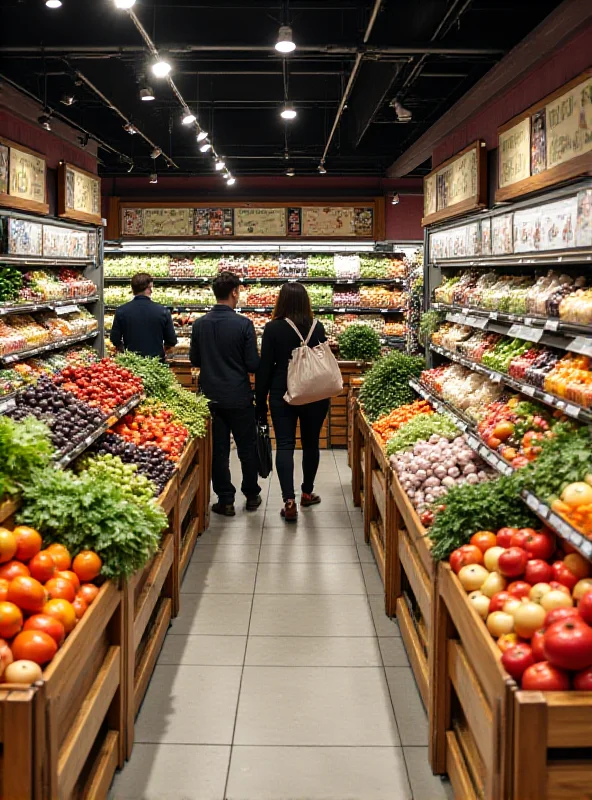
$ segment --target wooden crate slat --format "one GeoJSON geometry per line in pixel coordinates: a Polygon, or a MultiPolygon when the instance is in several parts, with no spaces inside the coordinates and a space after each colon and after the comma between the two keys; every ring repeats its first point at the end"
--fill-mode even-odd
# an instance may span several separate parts
{"type": "Polygon", "coordinates": [[[188,476],[184,480],[180,488],[179,511],[179,516],[181,521],[184,519],[190,506],[198,491],[199,485],[198,481],[200,466],[199,464],[195,464],[188,476]]]}
{"type": "Polygon", "coordinates": [[[135,652],[139,646],[153,611],[158,601],[163,585],[173,564],[174,548],[173,537],[170,533],[164,539],[160,550],[153,559],[149,573],[136,606],[136,611],[133,626],[133,646],[135,652]]]}
{"type": "Polygon", "coordinates": [[[193,518],[190,523],[188,528],[181,541],[180,568],[180,572],[181,580],[187,567],[199,534],[199,518],[193,518]]]}
{"type": "Polygon", "coordinates": [[[149,636],[144,648],[140,662],[135,669],[133,706],[134,704],[134,717],[138,714],[141,704],[149,685],[150,680],[170,623],[172,606],[170,598],[162,598],[154,624],[150,628],[149,636]]]}
{"type": "Polygon", "coordinates": [[[78,795],[81,800],[96,800],[107,797],[112,780],[118,765],[119,733],[110,729],[106,735],[92,768],[78,795]]]}
{"type": "Polygon", "coordinates": [[[474,786],[484,786],[486,782],[487,774],[480,754],[470,729],[461,713],[460,719],[457,715],[453,721],[453,729],[461,754],[465,761],[465,765],[474,786]]]}
{"type": "Polygon", "coordinates": [[[456,800],[481,800],[476,793],[467,769],[454,731],[448,731],[446,737],[446,768],[455,796],[456,800]]]}
{"type": "Polygon", "coordinates": [[[408,609],[403,598],[399,597],[396,603],[396,609],[397,619],[401,634],[420,694],[425,707],[429,709],[429,685],[428,664],[416,631],[415,626],[408,609]]]}
{"type": "Polygon", "coordinates": [[[25,689],[2,692],[0,699],[3,708],[2,719],[2,753],[0,757],[2,764],[0,790],[2,798],[20,800],[25,800],[33,796],[35,781],[35,770],[40,767],[34,756],[34,706],[36,691],[29,687],[25,689]]]}
{"type": "Polygon", "coordinates": [[[419,519],[419,517],[403,489],[395,473],[391,469],[391,491],[398,509],[405,523],[406,529],[416,549],[425,570],[432,581],[435,576],[436,566],[431,556],[430,550],[431,544],[426,531],[419,519]]]}
{"type": "Polygon", "coordinates": [[[573,759],[565,761],[549,762],[546,778],[547,790],[547,797],[551,800],[587,800],[591,797],[592,777],[592,765],[590,761],[580,761],[573,759]]]}
{"type": "Polygon", "coordinates": [[[376,563],[383,585],[385,584],[385,554],[382,542],[383,538],[380,533],[378,523],[373,520],[370,524],[370,543],[376,563]]]}
{"type": "Polygon", "coordinates": [[[386,481],[384,473],[383,473],[376,469],[372,470],[372,488],[375,502],[379,512],[383,521],[386,520],[386,481]]]}
{"type": "Polygon", "coordinates": [[[547,746],[558,748],[592,748],[592,692],[545,692],[548,718],[548,727],[547,746]]]}
{"type": "Polygon", "coordinates": [[[404,531],[399,531],[398,544],[399,542],[399,555],[401,563],[419,606],[426,624],[429,630],[431,617],[432,591],[428,578],[416,552],[406,532],[404,531]]]}

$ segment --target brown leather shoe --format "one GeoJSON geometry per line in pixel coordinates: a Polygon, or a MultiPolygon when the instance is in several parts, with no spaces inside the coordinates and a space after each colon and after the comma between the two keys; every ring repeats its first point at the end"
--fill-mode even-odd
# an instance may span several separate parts
{"type": "Polygon", "coordinates": [[[294,499],[285,501],[283,510],[281,508],[280,514],[286,522],[293,522],[297,521],[298,512],[296,503],[294,499]]]}
{"type": "Polygon", "coordinates": [[[300,503],[302,507],[308,507],[317,504],[321,503],[321,497],[313,493],[308,494],[303,492],[301,494],[301,499],[300,503]]]}

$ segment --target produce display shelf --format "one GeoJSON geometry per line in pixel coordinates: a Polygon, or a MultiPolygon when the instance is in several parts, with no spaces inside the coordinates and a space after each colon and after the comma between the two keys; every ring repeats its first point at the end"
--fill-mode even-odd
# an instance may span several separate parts
{"type": "Polygon", "coordinates": [[[101,300],[97,295],[87,297],[79,298],[71,298],[59,301],[48,301],[43,303],[31,304],[22,304],[14,306],[0,304],[0,317],[5,316],[22,313],[31,313],[42,310],[51,310],[61,314],[76,310],[74,306],[85,304],[90,304],[101,300]]]}
{"type": "Polygon", "coordinates": [[[522,255],[495,255],[478,257],[474,256],[449,259],[434,259],[429,262],[429,266],[440,268],[451,268],[466,267],[477,268],[481,267],[488,268],[497,266],[504,267],[516,267],[520,268],[544,266],[559,266],[557,265],[588,263],[592,262],[592,248],[583,247],[550,252],[534,252],[522,255]]]}
{"type": "Polygon", "coordinates": [[[95,266],[95,260],[87,258],[72,258],[64,257],[60,258],[37,256],[32,257],[26,256],[4,254],[0,254],[0,264],[20,266],[47,266],[62,267],[66,265],[71,266],[95,266]]]}
{"type": "Polygon", "coordinates": [[[429,349],[448,359],[464,366],[474,371],[487,376],[495,383],[502,382],[519,392],[561,411],[568,416],[585,422],[592,423],[592,411],[576,404],[559,398],[522,381],[515,379],[510,376],[487,367],[440,346],[431,344],[429,349]]]}
{"type": "MultiPolygon", "coordinates": [[[[256,285],[261,283],[270,284],[280,284],[298,282],[306,284],[353,285],[357,284],[372,285],[380,285],[405,284],[408,279],[403,277],[381,278],[366,278],[360,277],[354,278],[281,276],[277,277],[239,277],[242,285],[256,285]]],[[[154,284],[209,284],[218,276],[193,276],[189,277],[167,276],[157,276],[152,279],[154,284]]],[[[104,275],[104,284],[129,284],[132,277],[125,277],[104,275]]]]}
{"type": "Polygon", "coordinates": [[[57,453],[55,459],[56,466],[60,468],[64,468],[70,464],[111,427],[116,424],[119,420],[142,402],[146,398],[141,393],[133,397],[124,405],[114,410],[107,420],[73,449],[61,455],[57,453]]]}
{"type": "MultiPolygon", "coordinates": [[[[356,306],[350,307],[314,306],[313,311],[321,313],[330,313],[371,314],[406,313],[408,308],[402,307],[385,307],[381,308],[356,306]]],[[[213,309],[214,305],[196,305],[182,306],[166,305],[165,307],[174,312],[207,312],[213,309]]],[[[274,306],[242,306],[235,309],[237,313],[249,312],[262,313],[270,313],[274,311],[274,306]]],[[[105,304],[105,311],[114,311],[122,305],[105,304]]]]}
{"type": "Polygon", "coordinates": [[[15,363],[40,354],[61,349],[81,342],[90,340],[96,338],[99,334],[99,330],[73,337],[64,338],[59,341],[50,343],[42,346],[0,356],[0,363],[4,365],[15,363]]]}
{"type": "MultiPolygon", "coordinates": [[[[448,312],[473,317],[473,316],[482,317],[492,321],[497,321],[512,324],[519,324],[528,327],[542,327],[546,333],[564,332],[569,336],[585,335],[592,336],[592,326],[578,324],[562,320],[555,317],[542,317],[534,315],[519,315],[451,304],[439,303],[432,303],[431,308],[438,311],[448,312]]],[[[462,324],[471,325],[470,321],[460,323],[462,324]]]]}
{"type": "MultiPolygon", "coordinates": [[[[483,443],[479,437],[474,426],[466,421],[456,410],[423,385],[411,378],[408,384],[425,399],[430,402],[437,411],[447,414],[462,432],[467,433],[467,444],[476,452],[491,466],[503,475],[511,475],[514,471],[511,465],[496,452],[483,443]]],[[[582,555],[588,559],[592,559],[592,542],[563,519],[533,493],[526,490],[522,496],[525,503],[543,522],[563,539],[569,542],[582,555]]]]}

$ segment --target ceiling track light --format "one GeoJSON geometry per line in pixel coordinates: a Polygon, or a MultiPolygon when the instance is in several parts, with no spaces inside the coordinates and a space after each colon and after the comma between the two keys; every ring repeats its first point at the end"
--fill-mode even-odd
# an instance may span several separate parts
{"type": "Polygon", "coordinates": [[[182,124],[188,126],[186,125],[190,125],[195,122],[196,122],[196,116],[193,114],[187,109],[185,109],[185,111],[184,115],[182,119],[182,124]]]}
{"type": "Polygon", "coordinates": [[[324,175],[328,172],[323,164],[320,164],[317,169],[318,169],[318,172],[322,175],[324,175]]]}
{"type": "Polygon", "coordinates": [[[222,160],[218,158],[215,163],[215,170],[218,171],[222,171],[225,167],[225,162],[222,160]]]}
{"type": "Polygon", "coordinates": [[[297,48],[292,37],[292,30],[290,26],[282,25],[279,30],[278,37],[275,48],[279,53],[287,54],[292,52],[297,48]]]}
{"type": "Polygon", "coordinates": [[[207,138],[209,134],[205,130],[201,129],[200,129],[197,135],[197,142],[199,143],[203,142],[207,138]]]}
{"type": "Polygon", "coordinates": [[[290,167],[286,172],[286,176],[289,177],[293,177],[295,176],[295,172],[294,168],[290,167]]]}
{"type": "Polygon", "coordinates": [[[395,192],[396,193],[392,193],[391,198],[391,205],[395,205],[399,204],[400,200],[400,198],[399,194],[395,192]]]}
{"type": "Polygon", "coordinates": [[[62,0],[46,0],[45,4],[47,8],[53,9],[57,9],[61,7],[62,5],[62,0]]]}
{"type": "Polygon", "coordinates": [[[207,153],[212,147],[211,143],[206,141],[199,147],[200,152],[205,153],[207,153]]]}
{"type": "Polygon", "coordinates": [[[145,85],[140,90],[140,100],[147,102],[155,100],[154,93],[151,86],[145,85]]]}
{"type": "Polygon", "coordinates": [[[227,180],[227,185],[230,186],[234,185],[236,183],[236,179],[231,175],[230,175],[227,180]]]}
{"type": "Polygon", "coordinates": [[[398,121],[404,123],[410,122],[412,119],[412,112],[409,110],[403,107],[399,100],[395,98],[389,105],[394,108],[398,121]]]}
{"type": "Polygon", "coordinates": [[[157,184],[158,182],[158,177],[157,173],[152,173],[150,176],[150,184],[157,184]]]}
{"type": "Polygon", "coordinates": [[[293,106],[292,102],[286,102],[282,111],[280,115],[284,120],[290,120],[294,119],[297,115],[297,113],[293,106]]]}
{"type": "Polygon", "coordinates": [[[156,147],[152,150],[151,155],[152,160],[153,159],[157,159],[161,154],[162,156],[162,150],[160,147],[156,147]]]}
{"type": "Polygon", "coordinates": [[[47,131],[51,131],[51,118],[49,113],[46,110],[43,114],[38,117],[38,122],[43,129],[47,131]]]}
{"type": "Polygon", "coordinates": [[[134,169],[135,165],[133,161],[130,161],[130,165],[127,171],[128,174],[132,172],[134,169]]]}
{"type": "Polygon", "coordinates": [[[131,123],[127,122],[123,127],[124,130],[131,135],[136,135],[137,131],[136,127],[131,123]]]}
{"type": "Polygon", "coordinates": [[[125,10],[130,9],[136,4],[136,0],[114,0],[115,6],[119,9],[125,10]]]}
{"type": "Polygon", "coordinates": [[[166,78],[170,73],[172,68],[170,63],[162,56],[157,56],[151,68],[154,75],[159,78],[166,78]]]}
{"type": "Polygon", "coordinates": [[[77,98],[72,94],[65,94],[61,97],[60,101],[63,105],[70,106],[71,106],[76,102],[77,98]]]}

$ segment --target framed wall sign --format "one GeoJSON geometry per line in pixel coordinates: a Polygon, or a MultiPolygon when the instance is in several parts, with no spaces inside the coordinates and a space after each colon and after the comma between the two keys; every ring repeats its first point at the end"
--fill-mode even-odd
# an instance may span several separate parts
{"type": "Polygon", "coordinates": [[[283,207],[244,207],[235,209],[235,236],[240,237],[284,237],[287,233],[287,209],[283,207]]]}
{"type": "Polygon", "coordinates": [[[42,155],[25,147],[4,139],[0,139],[0,206],[10,207],[42,214],[49,214],[49,206],[47,202],[46,175],[46,161],[42,155]]]}
{"type": "Polygon", "coordinates": [[[422,221],[423,226],[438,222],[486,207],[487,201],[487,166],[485,142],[478,140],[439,166],[424,178],[424,215],[422,221]]]}
{"type": "Polygon", "coordinates": [[[546,188],[573,178],[592,173],[592,69],[589,69],[553,93],[498,128],[499,162],[498,188],[495,195],[496,202],[504,201],[546,188]],[[528,158],[525,150],[528,142],[528,158]]]}
{"type": "Polygon", "coordinates": [[[94,224],[101,224],[101,179],[95,175],[71,164],[63,162],[58,167],[58,216],[94,224]]]}

